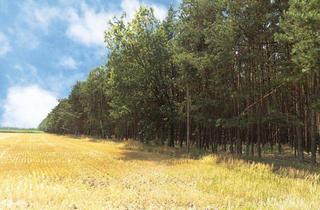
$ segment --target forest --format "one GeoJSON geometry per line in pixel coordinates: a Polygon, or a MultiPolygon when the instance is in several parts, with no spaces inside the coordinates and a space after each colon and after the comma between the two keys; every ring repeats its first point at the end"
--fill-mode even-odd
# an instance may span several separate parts
{"type": "Polygon", "coordinates": [[[273,153],[281,153],[285,148],[289,148],[299,161],[308,159],[314,165],[320,152],[319,138],[320,121],[320,0],[272,0],[268,1],[248,0],[237,1],[229,0],[183,0],[178,8],[171,7],[165,20],[161,21],[156,19],[152,8],[141,7],[130,22],[125,15],[112,20],[105,32],[105,43],[108,53],[108,58],[105,64],[91,71],[86,81],[80,81],[75,84],[69,96],[61,100],[39,127],[43,131],[59,134],[86,135],[104,138],[131,139],[143,142],[153,142],[171,147],[196,148],[203,151],[218,152],[261,157],[267,148],[273,153]]]}

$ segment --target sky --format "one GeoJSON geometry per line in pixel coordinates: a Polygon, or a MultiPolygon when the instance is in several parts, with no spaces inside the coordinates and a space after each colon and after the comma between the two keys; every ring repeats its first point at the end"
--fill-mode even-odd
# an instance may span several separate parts
{"type": "Polygon", "coordinates": [[[72,86],[79,80],[84,80],[90,71],[96,67],[103,65],[107,62],[107,52],[103,40],[104,32],[108,27],[108,21],[126,12],[128,21],[132,18],[136,10],[142,5],[153,7],[157,18],[161,20],[165,18],[169,5],[177,5],[179,0],[50,0],[0,0],[0,127],[35,128],[57,104],[59,99],[67,96],[70,92],[72,86]]]}

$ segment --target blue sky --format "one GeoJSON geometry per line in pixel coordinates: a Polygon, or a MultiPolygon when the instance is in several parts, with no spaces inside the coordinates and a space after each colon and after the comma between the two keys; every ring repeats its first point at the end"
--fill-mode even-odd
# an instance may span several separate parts
{"type": "Polygon", "coordinates": [[[0,126],[29,128],[36,127],[39,123],[57,103],[57,99],[67,96],[73,84],[78,80],[84,80],[92,69],[106,63],[107,57],[107,51],[103,42],[103,32],[107,27],[107,21],[126,12],[129,20],[140,5],[152,6],[158,19],[163,19],[166,15],[167,8],[172,4],[177,4],[178,0],[162,0],[158,1],[146,0],[142,1],[136,0],[43,0],[0,0],[0,126]]]}

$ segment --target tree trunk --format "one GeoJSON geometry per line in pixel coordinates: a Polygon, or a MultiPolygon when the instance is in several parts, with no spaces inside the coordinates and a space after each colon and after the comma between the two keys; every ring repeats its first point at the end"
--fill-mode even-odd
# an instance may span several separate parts
{"type": "MultiPolygon", "coordinates": [[[[296,144],[297,142],[298,157],[300,161],[303,161],[304,157],[303,152],[303,141],[301,133],[301,127],[302,126],[298,125],[296,127],[296,140],[297,138],[296,144]]],[[[300,107],[298,99],[299,101],[300,99],[300,89],[297,85],[296,88],[296,100],[295,107],[298,118],[299,117],[301,113],[300,111],[300,107]]],[[[300,118],[299,119],[300,121],[300,118]]]]}
{"type": "Polygon", "coordinates": [[[190,100],[191,102],[190,98],[189,85],[187,85],[187,150],[189,153],[190,147],[190,100]]]}
{"type": "Polygon", "coordinates": [[[316,164],[316,134],[315,129],[316,131],[315,126],[315,114],[313,110],[312,109],[310,114],[311,122],[310,128],[311,138],[311,162],[312,164],[316,164]]]}

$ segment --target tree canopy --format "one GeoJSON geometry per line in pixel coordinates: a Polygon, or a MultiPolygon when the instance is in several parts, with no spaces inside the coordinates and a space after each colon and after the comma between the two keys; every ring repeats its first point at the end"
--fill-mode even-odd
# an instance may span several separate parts
{"type": "Polygon", "coordinates": [[[146,142],[151,141],[169,146],[196,147],[201,150],[226,151],[231,153],[262,156],[263,148],[268,147],[273,151],[275,146],[280,153],[283,145],[289,145],[301,161],[306,153],[311,153],[311,160],[315,164],[317,151],[320,120],[319,80],[320,56],[320,2],[316,0],[263,1],[201,0],[183,0],[178,10],[170,8],[166,19],[162,21],[157,20],[151,8],[141,7],[129,23],[124,16],[113,20],[105,33],[105,42],[109,52],[108,60],[105,65],[92,71],[86,81],[76,83],[68,98],[61,100],[59,104],[40,125],[41,129],[49,132],[65,134],[82,134],[123,139],[134,139],[146,142]]]}

